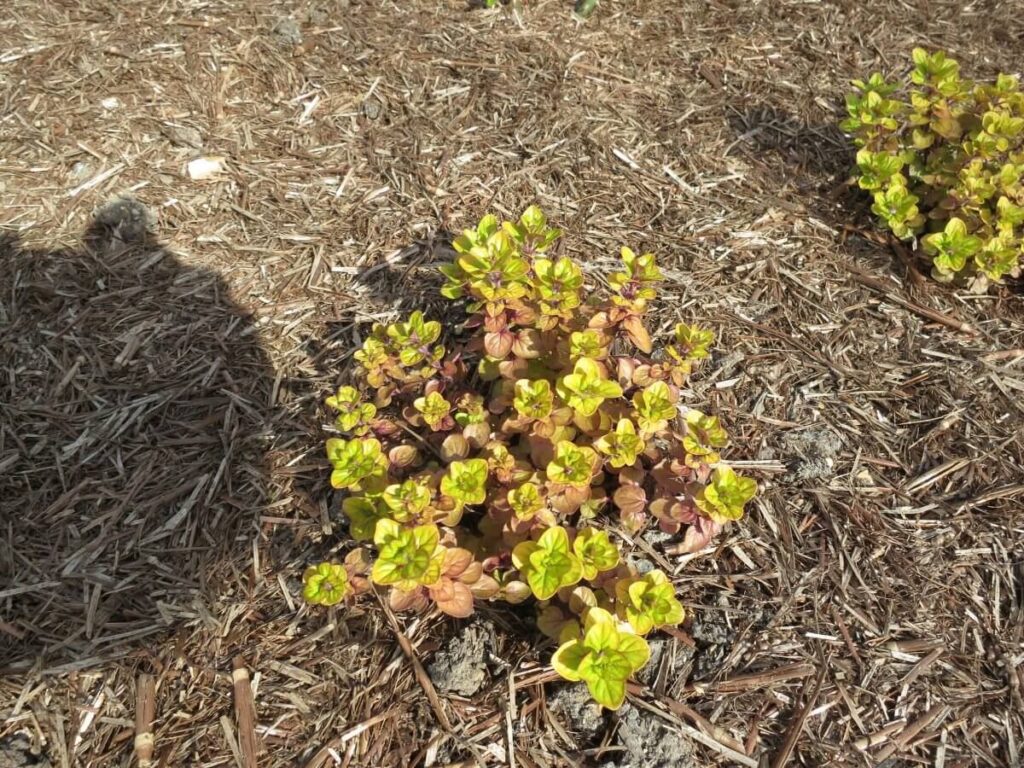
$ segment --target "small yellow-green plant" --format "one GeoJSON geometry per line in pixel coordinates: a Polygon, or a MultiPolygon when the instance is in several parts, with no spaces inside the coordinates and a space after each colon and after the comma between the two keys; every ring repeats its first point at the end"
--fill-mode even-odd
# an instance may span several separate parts
{"type": "Polygon", "coordinates": [[[959,64],[942,52],[931,53],[915,48],[909,82],[890,82],[877,72],[865,81],[854,81],[855,92],[847,97],[848,118],[840,125],[857,143],[858,186],[874,195],[873,210],[899,239],[919,238],[923,251],[931,258],[933,277],[946,283],[961,274],[969,277],[980,273],[994,281],[1019,271],[1024,250],[1024,97],[1016,77],[1000,74],[992,84],[976,83],[961,77],[959,64]]]}
{"type": "Polygon", "coordinates": [[[684,535],[683,548],[701,548],[729,521],[738,519],[757,487],[719,462],[729,437],[717,418],[680,404],[680,391],[693,367],[708,356],[714,334],[700,327],[678,324],[662,355],[652,355],[654,344],[643,322],[662,276],[653,256],[622,249],[622,268],[609,276],[610,292],[602,296],[588,289],[578,263],[550,251],[561,233],[533,206],[514,223],[487,216],[453,243],[459,258],[443,267],[445,297],[464,302],[469,319],[442,344],[443,327],[417,312],[404,321],[374,328],[355,357],[360,364],[354,386],[344,386],[327,402],[338,414],[335,424],[341,435],[326,442],[333,486],[347,493],[341,504],[353,539],[362,545],[345,565],[321,564],[307,573],[307,598],[330,605],[375,583],[389,589],[390,606],[399,611],[435,607],[457,618],[472,614],[476,600],[539,601],[538,627],[560,643],[552,664],[565,679],[584,681],[598,702],[613,709],[622,704],[627,680],[650,656],[644,635],[684,619],[672,582],[658,570],[640,576],[623,559],[618,542],[655,521],[666,532],[684,535]]]}

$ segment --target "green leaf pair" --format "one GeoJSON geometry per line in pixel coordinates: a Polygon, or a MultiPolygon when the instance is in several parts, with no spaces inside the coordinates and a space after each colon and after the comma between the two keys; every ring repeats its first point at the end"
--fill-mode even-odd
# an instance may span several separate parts
{"type": "Polygon", "coordinates": [[[552,665],[559,675],[568,680],[585,682],[593,698],[603,706],[613,710],[618,709],[624,703],[627,682],[630,676],[645,665],[650,656],[650,650],[643,638],[627,630],[622,629],[612,614],[602,608],[594,607],[587,611],[582,639],[571,640],[561,645],[553,656],[552,665]]]}

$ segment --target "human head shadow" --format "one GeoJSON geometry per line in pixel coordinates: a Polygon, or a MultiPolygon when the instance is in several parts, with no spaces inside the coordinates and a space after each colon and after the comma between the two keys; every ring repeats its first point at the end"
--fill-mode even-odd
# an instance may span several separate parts
{"type": "Polygon", "coordinates": [[[759,105],[732,112],[729,121],[739,143],[757,150],[747,159],[759,166],[765,175],[775,180],[780,187],[794,185],[801,196],[801,203],[823,221],[839,229],[851,221],[863,217],[866,223],[869,213],[863,197],[847,183],[852,176],[855,154],[852,143],[840,130],[837,123],[816,124],[769,105],[759,105]]]}
{"type": "Polygon", "coordinates": [[[249,548],[264,490],[264,448],[268,418],[266,406],[274,374],[245,313],[230,298],[225,282],[215,272],[185,264],[151,235],[147,210],[138,202],[121,199],[100,209],[78,248],[52,251],[25,248],[14,234],[0,237],[0,578],[0,671],[15,672],[41,663],[44,668],[71,662],[74,669],[122,653],[174,624],[198,598],[213,599],[219,566],[249,548]]]}
{"type": "Polygon", "coordinates": [[[375,322],[391,322],[419,309],[430,319],[441,320],[446,328],[464,320],[461,312],[453,314],[452,303],[439,294],[445,280],[437,268],[440,264],[451,262],[457,255],[452,247],[453,235],[444,228],[420,239],[416,239],[378,263],[359,268],[354,274],[349,292],[354,300],[344,306],[334,315],[321,317],[322,331],[304,340],[305,349],[318,373],[324,376],[343,378],[352,366],[351,353],[361,339],[366,337],[375,322]]]}

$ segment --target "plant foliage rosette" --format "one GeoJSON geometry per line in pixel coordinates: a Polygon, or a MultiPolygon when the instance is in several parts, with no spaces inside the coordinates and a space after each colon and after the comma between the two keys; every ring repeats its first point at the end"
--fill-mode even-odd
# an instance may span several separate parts
{"type": "Polygon", "coordinates": [[[909,84],[890,82],[877,72],[865,81],[854,81],[855,92],[846,97],[848,116],[840,125],[857,143],[858,186],[874,195],[873,212],[883,220],[896,237],[907,240],[919,237],[924,252],[931,258],[933,277],[947,283],[958,275],[973,276],[979,273],[996,282],[1006,274],[1018,274],[1024,251],[1024,97],[1016,77],[1000,74],[992,84],[980,84],[961,78],[959,64],[944,53],[914,49],[909,84]]]}
{"type": "Polygon", "coordinates": [[[372,543],[374,557],[357,548],[343,565],[322,564],[307,572],[333,598],[344,575],[349,595],[373,583],[386,587],[394,610],[436,608],[457,618],[471,615],[477,600],[538,601],[538,627],[559,643],[553,665],[564,678],[585,681],[597,702],[614,709],[623,702],[626,681],[649,657],[645,634],[684,619],[672,582],[660,571],[638,574],[623,561],[617,541],[656,522],[664,531],[682,534],[685,549],[701,549],[727,522],[739,519],[757,486],[719,462],[729,438],[716,417],[680,405],[680,390],[694,366],[708,356],[713,333],[698,327],[678,324],[666,346],[656,355],[643,319],[662,277],[653,256],[622,249],[621,269],[608,277],[609,290],[599,297],[587,285],[578,263],[549,253],[559,234],[533,206],[514,224],[488,216],[454,242],[458,260],[442,267],[445,298],[464,302],[469,319],[452,336],[462,340],[450,349],[442,343],[442,324],[415,312],[402,322],[375,326],[359,351],[356,386],[344,386],[327,402],[337,413],[338,436],[327,441],[333,487],[346,491],[342,506],[354,540],[372,543]]]}

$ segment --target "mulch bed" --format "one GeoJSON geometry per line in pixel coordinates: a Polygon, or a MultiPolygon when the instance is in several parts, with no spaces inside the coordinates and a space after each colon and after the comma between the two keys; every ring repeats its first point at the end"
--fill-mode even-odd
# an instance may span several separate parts
{"type": "Polygon", "coordinates": [[[666,641],[654,676],[633,687],[632,707],[663,724],[660,738],[684,741],[693,764],[1019,766],[1024,743],[1024,304],[1019,281],[979,295],[912,279],[906,261],[874,227],[864,199],[846,184],[852,151],[835,127],[849,79],[878,69],[903,71],[914,45],[948,48],[976,78],[1017,69],[1024,54],[1024,21],[1015,2],[604,1],[585,25],[571,20],[571,2],[530,1],[519,15],[436,1],[82,3],[9,0],[0,26],[0,335],[0,766],[15,733],[57,767],[132,765],[138,698],[154,697],[153,753],[160,766],[246,766],[247,722],[236,717],[236,693],[253,697],[259,766],[630,765],[638,717],[605,718],[591,741],[547,703],[557,688],[521,612],[487,607],[495,632],[484,689],[471,696],[434,690],[428,665],[460,628],[436,615],[393,617],[370,597],[349,610],[309,610],[299,598],[301,568],[345,545],[322,457],[323,398],[344,376],[368,325],[416,307],[443,314],[435,266],[449,256],[448,237],[490,210],[510,217],[535,201],[568,233],[560,247],[598,274],[611,267],[621,244],[656,252],[668,276],[654,325],[700,320],[719,332],[718,352],[693,380],[687,403],[721,415],[734,439],[728,456],[763,486],[748,515],[705,552],[678,558],[664,541],[651,550],[670,563],[691,619],[666,641]],[[141,243],[110,222],[85,233],[96,207],[122,193],[144,200],[156,221],[141,243]],[[186,164],[198,156],[224,158],[222,173],[192,180],[186,164]]]}

